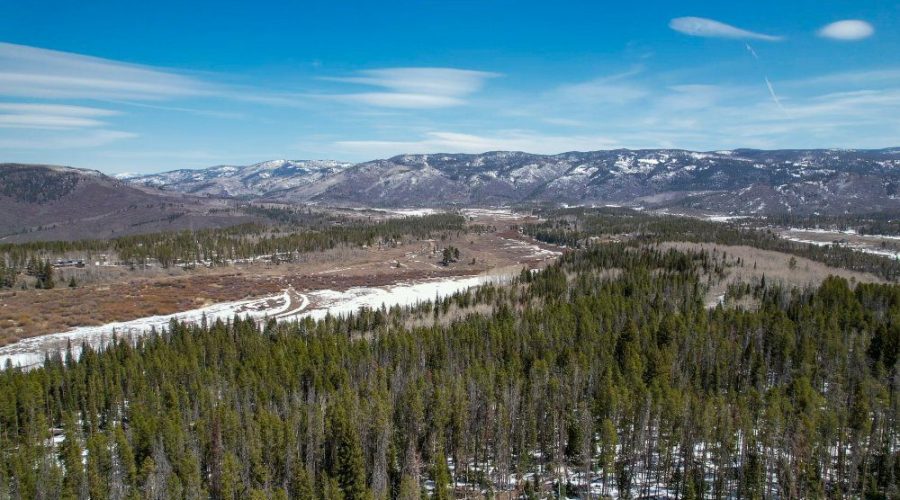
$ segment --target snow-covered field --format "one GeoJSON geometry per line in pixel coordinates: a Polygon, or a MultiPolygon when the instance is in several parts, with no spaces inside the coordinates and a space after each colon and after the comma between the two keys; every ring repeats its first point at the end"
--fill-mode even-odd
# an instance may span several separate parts
{"type": "Polygon", "coordinates": [[[295,319],[309,317],[318,320],[329,314],[333,316],[351,314],[364,307],[370,309],[411,306],[441,297],[446,297],[482,284],[503,282],[509,279],[510,275],[480,275],[467,277],[434,280],[408,284],[400,284],[383,287],[355,287],[345,291],[321,290],[306,294],[310,304],[310,308],[280,315],[278,319],[295,319]]]}
{"type": "Polygon", "coordinates": [[[327,315],[345,315],[355,312],[363,307],[375,308],[413,305],[440,297],[444,297],[480,284],[502,282],[511,278],[508,274],[487,275],[447,278],[379,287],[357,287],[342,291],[325,289],[300,294],[291,288],[277,295],[248,300],[220,303],[196,309],[168,315],[155,316],[97,326],[76,327],[68,331],[30,338],[0,348],[0,367],[5,367],[7,362],[11,362],[13,366],[34,367],[43,363],[46,353],[63,352],[71,342],[73,355],[79,355],[82,343],[86,343],[94,348],[104,348],[114,336],[120,339],[132,339],[148,333],[154,329],[159,331],[167,327],[172,320],[198,324],[205,317],[209,323],[218,319],[227,320],[237,315],[260,320],[274,318],[280,321],[288,321],[309,317],[319,320],[327,315]]]}
{"type": "Polygon", "coordinates": [[[441,211],[433,208],[421,208],[417,209],[396,209],[387,211],[388,213],[397,215],[405,217],[419,217],[423,216],[432,215],[440,212],[441,211]]]}
{"type": "Polygon", "coordinates": [[[444,211],[444,210],[433,208],[413,208],[385,209],[365,207],[367,208],[350,208],[349,210],[358,212],[365,211],[369,211],[382,213],[389,217],[395,218],[398,217],[420,217],[440,213],[444,211]]]}
{"type": "Polygon", "coordinates": [[[880,246],[881,241],[900,239],[900,237],[883,235],[859,235],[854,229],[841,230],[788,228],[787,232],[779,233],[781,237],[794,242],[819,246],[828,246],[836,244],[861,252],[900,260],[900,252],[880,246]],[[819,239],[823,236],[834,236],[836,240],[819,239]]]}
{"type": "Polygon", "coordinates": [[[537,245],[526,242],[521,240],[508,238],[501,238],[504,243],[503,249],[513,250],[521,252],[531,252],[528,256],[530,258],[550,258],[562,255],[562,252],[554,250],[545,249],[537,245]]]}
{"type": "Polygon", "coordinates": [[[496,208],[492,209],[464,209],[460,211],[464,216],[473,218],[482,217],[489,217],[501,220],[514,220],[524,217],[520,214],[517,214],[510,209],[502,208],[496,208]]]}
{"type": "Polygon", "coordinates": [[[128,321],[108,323],[100,326],[87,326],[79,327],[63,332],[29,338],[0,348],[0,367],[5,367],[8,360],[15,366],[32,367],[44,362],[45,353],[62,352],[71,342],[73,354],[79,355],[83,341],[96,348],[104,347],[115,336],[124,340],[149,333],[153,329],[160,330],[168,326],[171,320],[193,323],[199,322],[205,317],[210,322],[220,319],[225,320],[233,318],[235,314],[258,319],[278,314],[289,305],[287,292],[278,295],[254,299],[219,303],[200,308],[172,314],[147,317],[128,321]]]}
{"type": "Polygon", "coordinates": [[[716,222],[728,222],[737,221],[748,218],[750,216],[732,215],[707,215],[703,217],[709,221],[716,222]]]}

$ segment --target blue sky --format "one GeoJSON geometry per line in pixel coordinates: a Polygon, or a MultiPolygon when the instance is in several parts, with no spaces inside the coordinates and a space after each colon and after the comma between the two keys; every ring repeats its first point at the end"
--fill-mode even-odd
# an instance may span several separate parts
{"type": "Polygon", "coordinates": [[[674,147],[692,149],[827,147],[874,148],[900,145],[900,3],[884,1],[623,2],[469,1],[318,2],[156,2],[15,0],[0,3],[0,160],[75,165],[110,172],[148,172],[223,164],[245,164],[274,158],[364,160],[402,153],[519,150],[541,153],[602,149],[674,147]]]}

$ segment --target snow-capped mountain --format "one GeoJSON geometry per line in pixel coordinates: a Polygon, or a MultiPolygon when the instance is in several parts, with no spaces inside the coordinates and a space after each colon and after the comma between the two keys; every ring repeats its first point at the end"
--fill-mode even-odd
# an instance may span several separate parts
{"type": "Polygon", "coordinates": [[[273,160],[246,166],[232,166],[226,165],[194,170],[190,169],[177,170],[163,173],[139,176],[124,175],[119,178],[134,184],[187,193],[223,197],[252,198],[270,195],[282,190],[300,188],[334,174],[353,164],[327,160],[273,160]]]}
{"type": "Polygon", "coordinates": [[[540,155],[518,152],[491,152],[480,154],[448,154],[404,155],[352,165],[335,162],[268,162],[247,167],[218,167],[196,171],[179,171],[128,180],[190,193],[261,198],[274,201],[304,202],[391,207],[411,207],[451,205],[494,205],[524,203],[591,204],[611,203],[651,207],[684,207],[713,212],[739,214],[868,212],[900,209],[900,151],[896,148],[880,150],[742,150],[707,152],[676,150],[616,150],[540,155]]]}

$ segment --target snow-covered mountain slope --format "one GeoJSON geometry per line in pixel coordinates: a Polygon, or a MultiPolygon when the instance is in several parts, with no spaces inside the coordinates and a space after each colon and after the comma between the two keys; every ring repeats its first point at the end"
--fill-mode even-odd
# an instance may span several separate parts
{"type": "Polygon", "coordinates": [[[348,167],[353,164],[327,160],[273,160],[246,166],[218,166],[196,170],[186,169],[141,176],[122,176],[123,180],[134,184],[193,194],[226,197],[251,198],[269,195],[285,189],[302,188],[309,184],[315,183],[348,167]]]}
{"type": "Polygon", "coordinates": [[[413,207],[451,205],[491,205],[525,203],[595,204],[608,203],[654,207],[678,207],[734,214],[805,213],[837,213],[900,210],[900,149],[876,150],[742,150],[707,152],[676,150],[617,150],[540,155],[517,152],[491,152],[480,154],[450,154],[404,155],[352,165],[335,162],[269,162],[248,167],[218,167],[196,171],[179,171],[128,180],[190,193],[261,198],[274,201],[305,202],[392,207],[413,207]]]}

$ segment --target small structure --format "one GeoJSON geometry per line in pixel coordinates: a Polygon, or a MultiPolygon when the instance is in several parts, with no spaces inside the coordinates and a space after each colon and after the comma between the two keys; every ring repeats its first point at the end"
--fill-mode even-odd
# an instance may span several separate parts
{"type": "Polygon", "coordinates": [[[53,267],[57,268],[76,267],[80,268],[85,267],[84,259],[57,259],[53,265],[53,267]]]}

